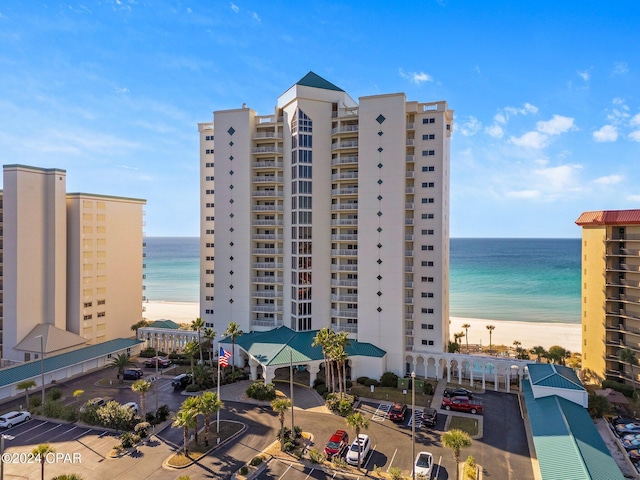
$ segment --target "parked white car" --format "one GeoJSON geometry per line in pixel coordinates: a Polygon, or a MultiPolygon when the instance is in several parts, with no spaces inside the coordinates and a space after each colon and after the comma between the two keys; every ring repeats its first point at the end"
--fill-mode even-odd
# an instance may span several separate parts
{"type": "Polygon", "coordinates": [[[5,428],[9,428],[23,422],[27,421],[32,417],[28,411],[13,411],[0,416],[0,427],[5,428]]]}
{"type": "Polygon", "coordinates": [[[358,456],[360,451],[360,465],[364,464],[364,460],[369,453],[371,449],[371,444],[370,437],[365,434],[360,434],[358,437],[351,445],[346,456],[346,460],[349,464],[358,466],[358,456]]]}
{"type": "Polygon", "coordinates": [[[138,404],[135,402],[128,402],[124,404],[123,403],[123,407],[132,409],[135,415],[136,414],[138,413],[138,404]]]}
{"type": "Polygon", "coordinates": [[[429,480],[433,465],[433,455],[429,452],[421,451],[423,452],[419,452],[415,460],[414,469],[416,476],[421,476],[429,480]]]}

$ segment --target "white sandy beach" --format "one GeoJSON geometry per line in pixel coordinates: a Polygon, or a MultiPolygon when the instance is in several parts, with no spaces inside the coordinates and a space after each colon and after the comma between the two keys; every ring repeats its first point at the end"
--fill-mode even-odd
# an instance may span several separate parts
{"type": "MultiPolygon", "coordinates": [[[[496,320],[451,317],[450,333],[465,331],[460,327],[465,323],[472,325],[468,332],[469,336],[469,343],[487,345],[489,344],[489,334],[485,326],[490,324],[495,326],[492,336],[492,344],[512,345],[515,339],[520,341],[523,347],[528,348],[538,345],[548,348],[553,345],[559,345],[573,352],[581,352],[581,324],[553,323],[542,323],[496,320]]],[[[199,304],[190,302],[176,302],[150,301],[143,304],[146,308],[145,318],[149,320],[169,319],[179,323],[189,323],[199,316],[199,304]]]]}

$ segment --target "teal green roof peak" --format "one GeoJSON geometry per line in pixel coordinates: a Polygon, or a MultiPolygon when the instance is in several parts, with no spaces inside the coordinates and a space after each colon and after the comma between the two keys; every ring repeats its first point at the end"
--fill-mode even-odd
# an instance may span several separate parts
{"type": "Polygon", "coordinates": [[[343,92],[344,90],[340,88],[328,81],[311,71],[303,77],[303,78],[296,83],[296,85],[306,86],[311,87],[324,89],[329,90],[339,91],[343,92]]]}

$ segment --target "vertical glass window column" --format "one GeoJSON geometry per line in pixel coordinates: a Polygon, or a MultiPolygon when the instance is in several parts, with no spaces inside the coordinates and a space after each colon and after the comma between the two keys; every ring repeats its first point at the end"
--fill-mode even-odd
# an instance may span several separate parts
{"type": "Polygon", "coordinates": [[[298,331],[311,330],[312,266],[312,122],[303,111],[299,110],[293,116],[291,127],[292,137],[292,196],[291,200],[292,222],[292,290],[291,313],[291,328],[298,331]]]}

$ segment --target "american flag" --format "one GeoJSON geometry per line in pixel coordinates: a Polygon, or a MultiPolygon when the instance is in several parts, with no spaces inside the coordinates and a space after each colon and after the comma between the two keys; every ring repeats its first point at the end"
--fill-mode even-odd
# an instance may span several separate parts
{"type": "Polygon", "coordinates": [[[226,351],[221,347],[220,346],[219,357],[218,362],[220,366],[225,367],[229,366],[229,360],[231,357],[231,352],[226,351]]]}

